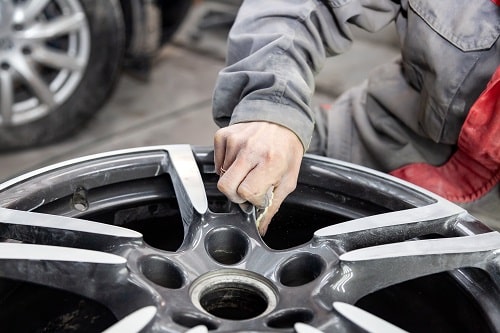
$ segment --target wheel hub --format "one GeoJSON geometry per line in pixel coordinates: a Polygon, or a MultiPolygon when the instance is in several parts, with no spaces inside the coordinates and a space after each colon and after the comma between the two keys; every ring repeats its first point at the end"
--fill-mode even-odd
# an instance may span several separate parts
{"type": "Polygon", "coordinates": [[[240,270],[223,269],[212,272],[203,275],[194,281],[190,289],[191,300],[198,309],[213,315],[219,318],[233,320],[245,320],[250,319],[267,314],[275,309],[277,304],[277,293],[270,282],[263,277],[246,270],[240,270]]]}

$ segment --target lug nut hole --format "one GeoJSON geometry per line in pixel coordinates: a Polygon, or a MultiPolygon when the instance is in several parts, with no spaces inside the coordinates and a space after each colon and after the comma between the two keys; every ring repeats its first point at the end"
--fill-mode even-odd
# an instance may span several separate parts
{"type": "Polygon", "coordinates": [[[231,228],[218,228],[220,229],[213,230],[207,238],[206,245],[206,249],[209,255],[217,262],[226,265],[231,265],[236,264],[242,260],[247,254],[249,243],[247,236],[237,229],[231,228]]]}
{"type": "Polygon", "coordinates": [[[311,254],[302,254],[289,260],[283,265],[279,271],[279,279],[282,284],[289,287],[295,287],[304,285],[314,280],[322,273],[324,266],[324,262],[319,256],[311,254]]]}
{"type": "Polygon", "coordinates": [[[173,263],[165,259],[160,257],[156,257],[152,256],[147,258],[142,261],[141,266],[141,271],[145,277],[156,284],[166,288],[173,289],[178,289],[182,287],[184,283],[184,278],[180,268],[173,263]]]}
{"type": "Polygon", "coordinates": [[[28,46],[24,46],[22,49],[22,53],[25,55],[28,55],[32,53],[32,49],[28,46]]]}

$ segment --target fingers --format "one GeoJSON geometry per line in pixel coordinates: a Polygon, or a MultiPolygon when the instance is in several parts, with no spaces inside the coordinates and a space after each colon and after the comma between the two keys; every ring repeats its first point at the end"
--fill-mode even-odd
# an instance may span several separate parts
{"type": "Polygon", "coordinates": [[[215,169],[216,173],[220,175],[220,171],[223,166],[224,159],[226,151],[226,137],[224,129],[223,129],[216,131],[214,138],[214,159],[215,169]]]}
{"type": "Polygon", "coordinates": [[[251,141],[259,141],[257,144],[249,145],[250,138],[258,131],[248,130],[246,125],[238,124],[217,131],[214,141],[215,149],[214,155],[216,171],[221,177],[217,185],[219,190],[225,194],[230,200],[236,203],[241,203],[247,201],[257,206],[267,206],[265,194],[270,187],[278,182],[283,172],[283,167],[279,168],[273,165],[280,165],[280,163],[270,163],[270,160],[264,157],[269,154],[266,142],[260,142],[260,136],[251,141]]]}
{"type": "Polygon", "coordinates": [[[266,162],[262,162],[261,164],[257,164],[246,176],[237,188],[237,192],[240,197],[244,198],[258,208],[264,208],[269,206],[270,202],[271,194],[269,191],[273,191],[274,187],[280,183],[284,170],[272,163],[266,162]]]}
{"type": "MultiPolygon", "coordinates": [[[[218,184],[218,188],[232,201],[236,203],[241,203],[247,201],[258,207],[267,207],[269,204],[269,199],[268,190],[278,184],[286,171],[287,166],[281,163],[276,162],[276,159],[265,159],[256,154],[248,154],[238,153],[237,156],[220,178],[218,184]]],[[[225,159],[223,163],[225,167],[232,158],[232,156],[225,159]]]]}
{"type": "Polygon", "coordinates": [[[238,126],[233,124],[233,127],[224,128],[219,130],[215,133],[214,140],[214,158],[215,170],[217,174],[221,175],[221,170],[225,173],[229,169],[236,159],[238,155],[242,152],[244,145],[244,141],[240,139],[241,140],[234,140],[234,134],[238,132],[233,128],[238,126]]]}
{"type": "Polygon", "coordinates": [[[236,203],[250,202],[257,207],[268,207],[270,198],[266,194],[271,187],[276,187],[274,199],[262,221],[262,226],[258,229],[264,234],[270,221],[288,194],[295,188],[304,148],[295,133],[286,128],[276,124],[264,122],[250,122],[231,125],[216,132],[214,139],[214,161],[217,173],[221,176],[217,184],[218,189],[232,201],[236,203]]]}
{"type": "MultiPolygon", "coordinates": [[[[222,192],[227,196],[230,201],[237,203],[242,203],[248,201],[253,202],[244,196],[240,194],[239,188],[241,185],[242,181],[251,171],[255,166],[253,163],[251,163],[245,159],[240,159],[235,160],[226,170],[221,176],[219,180],[217,185],[218,189],[222,192]]],[[[224,164],[228,163],[225,160],[224,164]]]]}
{"type": "Polygon", "coordinates": [[[247,200],[238,195],[237,189],[241,181],[253,166],[247,163],[247,164],[240,162],[241,167],[231,168],[234,160],[236,159],[237,149],[231,149],[231,145],[228,142],[228,136],[231,135],[231,128],[224,128],[217,131],[214,137],[214,156],[215,172],[221,176],[220,180],[217,184],[218,189],[227,196],[230,201],[237,203],[242,203],[247,200]]]}

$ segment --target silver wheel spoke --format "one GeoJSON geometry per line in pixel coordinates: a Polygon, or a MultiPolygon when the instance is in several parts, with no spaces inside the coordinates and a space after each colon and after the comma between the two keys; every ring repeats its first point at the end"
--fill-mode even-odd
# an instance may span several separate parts
{"type": "Polygon", "coordinates": [[[135,311],[119,321],[101,333],[137,333],[141,332],[144,327],[149,324],[156,314],[158,312],[154,306],[148,306],[135,311]]]}
{"type": "Polygon", "coordinates": [[[357,307],[346,303],[339,302],[335,302],[333,306],[335,310],[352,323],[361,328],[365,331],[371,333],[404,333],[407,332],[394,325],[357,307]]]}
{"type": "Polygon", "coordinates": [[[64,16],[60,17],[48,22],[44,23],[39,23],[35,24],[28,29],[23,32],[21,36],[26,39],[35,40],[44,40],[53,38],[71,33],[76,31],[84,27],[85,23],[85,15],[79,12],[73,14],[69,16],[64,16]]]}
{"type": "Polygon", "coordinates": [[[412,241],[369,247],[348,252],[340,256],[340,271],[326,286],[322,288],[321,297],[325,302],[336,301],[343,301],[349,303],[354,303],[362,297],[383,288],[419,277],[460,268],[469,267],[485,268],[490,262],[489,256],[500,247],[500,232],[491,232],[478,235],[452,238],[412,241]]]}
{"type": "Polygon", "coordinates": [[[195,214],[200,215],[204,214],[208,208],[208,202],[203,181],[191,148],[189,145],[173,145],[168,148],[168,152],[170,163],[166,166],[166,170],[172,178],[175,191],[179,202],[183,223],[187,228],[192,221],[195,214]]]}
{"type": "Polygon", "coordinates": [[[0,112],[2,123],[7,125],[11,123],[12,117],[14,98],[14,91],[12,75],[9,71],[0,69],[0,112]]]}
{"type": "Polygon", "coordinates": [[[44,82],[42,78],[34,67],[28,62],[24,59],[19,58],[12,63],[13,67],[20,73],[24,81],[35,95],[39,99],[41,104],[45,104],[49,107],[53,107],[56,104],[54,99],[54,95],[51,91],[48,85],[44,82]]]}
{"type": "Polygon", "coordinates": [[[14,15],[14,22],[17,24],[23,24],[28,23],[34,20],[44,10],[51,0],[31,0],[24,4],[16,8],[14,15]]]}
{"type": "Polygon", "coordinates": [[[42,245],[38,245],[14,243],[0,243],[0,260],[12,260],[41,261],[68,262],[79,262],[91,264],[123,265],[126,263],[126,259],[120,256],[103,252],[90,250],[67,248],[62,249],[61,247],[42,245]]]}
{"type": "Polygon", "coordinates": [[[302,323],[295,323],[294,328],[296,333],[323,333],[323,332],[309,325],[302,323]]]}
{"type": "Polygon", "coordinates": [[[208,330],[205,325],[201,325],[197,326],[188,330],[186,333],[207,333],[208,331],[208,330]]]}
{"type": "Polygon", "coordinates": [[[65,53],[42,46],[40,46],[33,49],[31,56],[37,62],[52,68],[61,69],[67,69],[77,71],[81,71],[84,67],[84,63],[77,58],[69,55],[65,53]]]}

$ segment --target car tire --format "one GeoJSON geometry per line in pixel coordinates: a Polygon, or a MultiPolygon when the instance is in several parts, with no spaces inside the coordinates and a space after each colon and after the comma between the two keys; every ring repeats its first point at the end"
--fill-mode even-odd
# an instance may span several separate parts
{"type": "Polygon", "coordinates": [[[162,33],[161,42],[165,43],[169,41],[178,29],[191,8],[193,1],[191,0],[175,1],[177,0],[165,0],[158,2],[161,8],[162,16],[162,33]]]}
{"type": "MultiPolygon", "coordinates": [[[[47,144],[68,136],[83,128],[84,124],[94,115],[105,102],[115,86],[120,69],[124,52],[125,42],[125,32],[123,18],[119,2],[114,0],[107,1],[91,0],[50,1],[49,5],[59,6],[66,3],[70,6],[77,6],[85,15],[87,34],[89,40],[86,63],[80,70],[79,82],[70,87],[71,92],[62,100],[58,101],[41,116],[36,116],[32,119],[22,120],[18,123],[14,122],[8,125],[0,121],[0,150],[4,151],[47,144]]],[[[43,10],[40,15],[49,16],[43,10]]],[[[36,68],[43,70],[42,66],[36,68]]],[[[15,115],[15,111],[10,113],[15,115]]]]}

